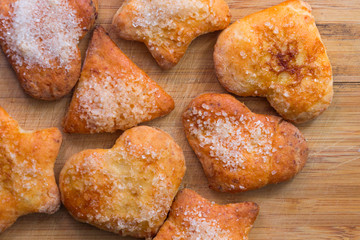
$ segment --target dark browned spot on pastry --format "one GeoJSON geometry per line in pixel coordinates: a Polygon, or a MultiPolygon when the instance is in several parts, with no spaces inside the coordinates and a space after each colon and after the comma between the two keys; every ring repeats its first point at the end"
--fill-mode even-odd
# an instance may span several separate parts
{"type": "Polygon", "coordinates": [[[270,67],[270,71],[277,73],[279,77],[283,76],[284,80],[284,83],[287,83],[287,85],[296,85],[300,83],[304,76],[303,77],[302,71],[303,65],[299,65],[296,63],[297,57],[299,53],[298,48],[298,41],[290,41],[285,46],[281,46],[275,43],[268,51],[271,55],[271,60],[267,62],[270,67]],[[281,75],[282,73],[286,73],[290,75],[291,81],[288,81],[286,75],[281,75]]]}
{"type": "Polygon", "coordinates": [[[90,4],[93,8],[94,12],[94,18],[97,19],[98,17],[98,12],[96,10],[96,6],[93,0],[91,0],[90,3],[90,4]]]}

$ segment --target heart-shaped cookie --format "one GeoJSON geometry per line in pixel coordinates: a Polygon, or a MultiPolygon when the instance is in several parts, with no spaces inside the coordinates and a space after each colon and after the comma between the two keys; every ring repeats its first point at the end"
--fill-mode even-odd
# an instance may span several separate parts
{"type": "Polygon", "coordinates": [[[110,231],[124,236],[129,235],[135,237],[151,237],[156,233],[166,217],[185,172],[185,163],[182,150],[168,134],[160,130],[149,127],[141,126],[126,130],[119,138],[111,149],[86,150],[71,157],[66,163],[60,174],[60,187],[62,202],[74,218],[82,222],[88,223],[104,230],[110,231]]]}
{"type": "Polygon", "coordinates": [[[300,123],[313,119],[326,110],[332,101],[333,91],[332,68],[322,41],[309,5],[301,0],[290,0],[281,4],[246,17],[237,21],[221,33],[215,46],[214,59],[217,76],[221,84],[229,91],[240,96],[255,96],[266,97],[275,110],[284,118],[295,123],[300,123]]]}
{"type": "Polygon", "coordinates": [[[69,93],[79,79],[81,67],[81,55],[78,45],[79,41],[90,29],[93,25],[97,16],[97,0],[11,0],[0,0],[0,44],[4,52],[12,66],[24,90],[32,97],[44,100],[54,100],[60,98],[69,93]]]}
{"type": "Polygon", "coordinates": [[[269,184],[282,182],[293,177],[302,169],[306,162],[308,154],[307,144],[304,137],[296,127],[276,116],[264,115],[252,113],[246,106],[228,94],[203,94],[194,99],[183,114],[183,122],[188,141],[201,162],[211,188],[218,191],[227,192],[239,192],[259,188],[269,184]]]}

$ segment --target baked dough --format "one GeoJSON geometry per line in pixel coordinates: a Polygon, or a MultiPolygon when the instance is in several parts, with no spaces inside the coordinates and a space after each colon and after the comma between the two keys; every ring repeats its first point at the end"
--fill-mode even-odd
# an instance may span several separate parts
{"type": "Polygon", "coordinates": [[[219,205],[209,201],[190,189],[184,189],[179,192],[171,208],[169,217],[159,231],[154,240],[189,240],[193,239],[200,240],[207,240],[214,239],[218,240],[222,239],[231,240],[246,240],[252,226],[259,212],[259,208],[256,203],[248,202],[224,205],[219,205]]]}
{"type": "Polygon", "coordinates": [[[57,211],[60,205],[60,196],[58,188],[56,184],[53,170],[55,161],[58,154],[62,139],[60,131],[56,128],[52,128],[35,131],[25,131],[20,128],[17,122],[8,115],[3,108],[0,107],[0,233],[4,231],[14,223],[19,216],[38,212],[51,214],[57,211]]]}
{"type": "Polygon", "coordinates": [[[221,33],[215,46],[214,59],[217,76],[221,84],[229,91],[240,96],[257,96],[266,97],[270,103],[283,118],[295,123],[301,123],[313,119],[326,110],[332,101],[333,91],[332,71],[326,50],[314,21],[309,4],[299,0],[289,0],[281,4],[251,15],[237,21],[221,33]]]}
{"type": "Polygon", "coordinates": [[[296,127],[276,116],[256,114],[251,112],[246,106],[228,94],[203,94],[194,99],[183,114],[183,122],[188,142],[201,162],[211,188],[217,191],[226,192],[240,192],[259,188],[269,184],[278,183],[292,178],[304,167],[308,154],[308,149],[306,141],[301,133],[296,127]]]}
{"type": "Polygon", "coordinates": [[[162,68],[167,69],[176,65],[185,53],[192,40],[201,35],[206,33],[224,29],[230,24],[230,15],[228,6],[224,0],[125,0],[125,1],[113,18],[113,24],[122,38],[129,40],[134,40],[144,42],[157,62],[162,68]]]}
{"type": "Polygon", "coordinates": [[[58,99],[69,93],[76,83],[80,75],[81,65],[81,55],[78,46],[79,40],[87,33],[94,23],[97,16],[97,0],[11,0],[1,0],[0,5],[0,44],[5,54],[13,68],[22,86],[26,93],[35,98],[45,100],[53,100],[58,99]]]}
{"type": "Polygon", "coordinates": [[[60,186],[62,202],[74,218],[82,222],[86,222],[99,228],[125,236],[130,236],[142,238],[154,236],[159,228],[163,224],[185,172],[185,163],[182,150],[168,134],[160,130],[149,127],[141,126],[126,130],[119,138],[111,149],[85,150],[71,157],[66,163],[60,174],[60,186]]]}
{"type": "Polygon", "coordinates": [[[99,26],[95,30],[89,46],[80,79],[77,86],[68,111],[63,124],[65,132],[76,133],[87,133],[114,132],[117,130],[125,130],[134,126],[142,122],[151,120],[167,114],[174,109],[174,101],[164,90],[153,81],[124,54],[109,37],[103,28],[99,26]]]}

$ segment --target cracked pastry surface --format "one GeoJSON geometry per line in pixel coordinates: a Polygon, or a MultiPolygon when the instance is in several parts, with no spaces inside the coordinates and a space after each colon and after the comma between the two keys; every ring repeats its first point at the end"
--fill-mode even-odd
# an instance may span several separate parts
{"type": "Polygon", "coordinates": [[[69,93],[76,83],[80,75],[81,63],[81,57],[78,45],[79,41],[90,29],[94,23],[97,16],[97,11],[98,5],[97,0],[22,0],[2,0],[0,4],[0,44],[5,54],[13,68],[22,86],[26,93],[35,98],[45,100],[55,100],[60,98],[69,93]]]}
{"type": "Polygon", "coordinates": [[[221,30],[228,26],[230,22],[230,15],[228,6],[224,0],[130,0],[126,0],[114,16],[113,20],[113,24],[117,30],[120,37],[129,40],[134,40],[144,42],[159,65],[163,68],[167,69],[175,66],[185,53],[191,41],[200,35],[210,32],[221,30]]]}
{"type": "Polygon", "coordinates": [[[305,138],[295,126],[283,120],[279,117],[252,113],[246,106],[228,94],[202,94],[191,102],[183,115],[183,123],[188,141],[201,163],[209,183],[209,187],[215,190],[223,192],[241,192],[259,188],[269,184],[277,183],[291,179],[304,167],[308,154],[308,148],[305,138]]]}
{"type": "Polygon", "coordinates": [[[332,101],[333,91],[332,69],[323,43],[311,12],[311,6],[300,0],[289,0],[271,8],[250,15],[237,21],[221,33],[215,46],[214,59],[217,76],[221,84],[229,91],[240,96],[255,96],[266,97],[270,103],[281,116],[287,120],[296,123],[306,122],[316,117],[326,110],[332,101]]]}
{"type": "Polygon", "coordinates": [[[185,172],[185,162],[182,150],[167,133],[150,127],[140,126],[125,131],[118,139],[111,149],[86,150],[72,156],[66,163],[60,174],[60,186],[62,202],[74,218],[82,222],[88,223],[101,229],[119,234],[123,236],[130,236],[142,238],[154,236],[165,219],[185,172]]]}
{"type": "Polygon", "coordinates": [[[17,122],[8,115],[3,108],[0,107],[0,233],[4,231],[13,224],[20,216],[32,213],[44,213],[51,214],[56,212],[60,205],[60,196],[58,188],[55,181],[54,172],[54,164],[59,151],[62,139],[60,131],[56,128],[52,128],[34,131],[26,131],[20,128],[17,122]]]}

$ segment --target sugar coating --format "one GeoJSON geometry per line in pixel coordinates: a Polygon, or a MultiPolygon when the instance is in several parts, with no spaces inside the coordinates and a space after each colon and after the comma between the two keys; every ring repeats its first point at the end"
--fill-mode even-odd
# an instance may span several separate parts
{"type": "Polygon", "coordinates": [[[204,210],[202,206],[204,203],[201,201],[199,201],[197,206],[185,206],[184,208],[183,217],[181,223],[181,228],[186,231],[178,231],[173,237],[172,235],[172,240],[180,240],[184,239],[191,240],[211,240],[226,239],[230,237],[230,231],[222,228],[219,223],[217,219],[211,217],[209,213],[210,213],[209,209],[204,210]]]}
{"type": "Polygon", "coordinates": [[[233,171],[245,168],[245,164],[249,156],[256,159],[261,159],[262,162],[267,163],[270,159],[276,149],[272,147],[274,134],[268,117],[263,121],[257,120],[250,114],[244,114],[228,113],[223,110],[215,112],[212,107],[202,103],[201,107],[192,107],[189,111],[187,121],[190,122],[188,131],[192,137],[196,138],[199,142],[199,147],[205,150],[208,149],[211,157],[221,163],[223,167],[233,171]]]}
{"type": "Polygon", "coordinates": [[[136,27],[140,26],[145,28],[150,26],[155,27],[170,29],[176,29],[176,22],[187,22],[191,21],[189,17],[199,21],[203,20],[211,14],[211,8],[213,4],[213,0],[210,1],[209,4],[204,1],[194,0],[151,0],[133,0],[132,4],[137,7],[135,8],[136,12],[136,16],[133,20],[133,26],[136,27]]]}
{"type": "Polygon", "coordinates": [[[134,126],[144,121],[151,120],[153,115],[161,110],[157,103],[157,99],[163,96],[159,88],[148,89],[151,80],[141,72],[131,71],[130,75],[128,69],[119,69],[117,73],[101,72],[96,75],[91,75],[90,78],[80,82],[76,94],[77,99],[79,104],[76,110],[82,120],[86,121],[86,127],[92,132],[98,132],[120,129],[124,130],[134,126]]]}
{"type": "MultiPolygon", "coordinates": [[[[21,202],[21,201],[30,202],[32,201],[33,188],[38,188],[45,187],[47,183],[42,180],[53,175],[53,169],[41,169],[36,160],[33,156],[22,153],[19,141],[13,141],[13,138],[8,135],[10,133],[5,131],[0,134],[0,149],[3,149],[0,153],[0,192],[5,191],[10,191],[15,200],[21,202]]],[[[5,199],[1,200],[5,202],[5,199]]]]}
{"type": "Polygon", "coordinates": [[[0,14],[0,21],[3,26],[3,32],[0,37],[10,47],[5,54],[11,57],[15,64],[21,67],[24,65],[29,69],[35,66],[39,66],[45,68],[50,68],[54,67],[67,69],[70,62],[77,57],[77,45],[82,32],[80,25],[80,21],[76,16],[76,12],[69,4],[68,0],[18,0],[13,3],[10,8],[12,10],[7,17],[0,14]]]}
{"type": "MultiPolygon", "coordinates": [[[[116,153],[112,152],[104,155],[96,153],[89,155],[79,164],[70,169],[64,179],[65,184],[72,184],[81,192],[86,196],[86,192],[96,193],[101,195],[102,204],[99,204],[99,198],[90,199],[86,199],[88,205],[93,206],[93,211],[84,216],[78,214],[80,218],[85,217],[87,222],[105,225],[117,232],[133,232],[142,231],[146,224],[148,233],[157,224],[160,219],[164,219],[171,204],[172,197],[166,192],[168,183],[164,174],[160,172],[156,172],[156,168],[151,168],[151,165],[142,170],[137,169],[131,165],[135,158],[145,159],[141,157],[144,156],[148,162],[155,162],[157,157],[153,158],[152,156],[162,155],[158,152],[135,156],[130,153],[124,152],[124,148],[120,148],[116,153]],[[135,196],[143,196],[149,194],[145,188],[150,187],[142,184],[142,180],[136,181],[139,176],[138,171],[151,172],[153,178],[149,183],[155,196],[148,201],[144,196],[139,202],[128,203],[128,207],[123,209],[123,202],[128,198],[132,198],[135,196]],[[116,165],[121,165],[127,170],[121,170],[115,169],[116,165]],[[108,159],[119,159],[117,162],[113,163],[108,159]],[[79,175],[82,176],[82,180],[77,179],[79,175]],[[136,204],[136,208],[131,206],[136,204]]],[[[84,206],[77,206],[81,208],[84,206]]]]}
{"type": "Polygon", "coordinates": [[[176,42],[176,46],[180,47],[188,44],[188,38],[187,34],[191,35],[187,26],[197,21],[209,21],[206,19],[215,14],[212,9],[213,4],[213,0],[208,1],[190,0],[152,0],[154,1],[146,0],[133,0],[131,3],[135,11],[135,16],[132,22],[133,27],[138,28],[137,33],[142,36],[146,36],[150,38],[148,44],[155,47],[164,45],[169,47],[172,41],[176,42]],[[169,32],[173,32],[171,36],[167,36],[169,32]],[[180,25],[184,26],[178,29],[180,25]],[[164,40],[164,38],[170,38],[168,39],[164,40]]]}
{"type": "MultiPolygon", "coordinates": [[[[24,152],[24,147],[21,145],[25,143],[20,139],[23,137],[18,129],[14,129],[14,123],[0,123],[0,176],[0,196],[5,191],[9,191],[15,201],[31,203],[40,196],[34,197],[34,189],[41,189],[41,191],[47,191],[48,186],[48,182],[43,180],[54,176],[53,168],[50,166],[46,168],[33,156],[35,155],[24,152]]],[[[35,145],[32,150],[36,152],[39,148],[35,145]]],[[[35,132],[29,132],[26,134],[32,134],[35,132]]],[[[41,208],[39,212],[43,212],[41,208]]],[[[5,201],[5,198],[0,200],[5,201]]]]}
{"type": "Polygon", "coordinates": [[[154,240],[218,240],[222,239],[231,240],[246,240],[247,236],[258,213],[258,206],[254,203],[249,202],[245,203],[237,203],[225,205],[218,205],[202,197],[195,192],[189,189],[183,189],[178,193],[170,211],[169,217],[159,231],[154,240]]]}

